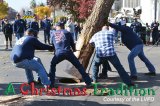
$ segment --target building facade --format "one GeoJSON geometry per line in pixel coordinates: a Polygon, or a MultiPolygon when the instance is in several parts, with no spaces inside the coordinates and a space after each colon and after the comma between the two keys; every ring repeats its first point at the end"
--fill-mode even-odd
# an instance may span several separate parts
{"type": "Polygon", "coordinates": [[[115,10],[125,8],[133,8],[140,7],[142,10],[141,19],[143,22],[144,23],[149,23],[149,24],[156,20],[156,21],[160,21],[160,0],[115,0],[115,2],[113,6],[115,10]]]}
{"type": "Polygon", "coordinates": [[[4,2],[2,1],[4,0],[0,0],[0,3],[4,2]]]}

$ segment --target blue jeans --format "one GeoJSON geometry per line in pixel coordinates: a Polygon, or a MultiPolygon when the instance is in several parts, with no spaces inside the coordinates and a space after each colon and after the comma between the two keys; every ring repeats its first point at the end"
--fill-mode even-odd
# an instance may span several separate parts
{"type": "Polygon", "coordinates": [[[56,54],[55,55],[52,60],[51,63],[49,77],[50,75],[51,84],[54,85],[55,83],[55,79],[56,65],[62,61],[65,60],[67,60],[73,64],[78,70],[82,76],[82,77],[87,85],[90,85],[91,84],[91,80],[88,74],[86,74],[85,70],[82,65],[81,65],[79,61],[74,54],[70,51],[71,52],[56,54]]]}
{"type": "Polygon", "coordinates": [[[46,45],[48,39],[48,44],[50,44],[50,31],[45,31],[44,29],[44,41],[46,45]]]}
{"type": "Polygon", "coordinates": [[[110,61],[113,66],[115,67],[118,72],[118,73],[120,76],[120,77],[124,83],[128,85],[131,84],[131,80],[128,74],[123,67],[120,62],[117,56],[118,55],[113,55],[115,56],[101,57],[97,57],[97,59],[95,59],[92,67],[93,73],[93,80],[96,79],[96,74],[98,71],[98,67],[99,69],[97,62],[100,63],[98,62],[103,62],[110,61]]]}
{"type": "Polygon", "coordinates": [[[137,71],[135,65],[134,58],[137,56],[144,62],[150,72],[155,72],[155,68],[154,67],[144,54],[143,49],[143,44],[139,45],[138,45],[133,48],[130,53],[128,57],[129,66],[131,74],[131,76],[137,76],[137,71]]]}
{"type": "Polygon", "coordinates": [[[45,69],[40,60],[41,59],[34,57],[36,58],[34,58],[30,60],[26,59],[20,62],[16,63],[15,64],[16,67],[25,69],[26,74],[28,81],[28,82],[32,82],[34,79],[32,71],[33,71],[33,70],[37,72],[39,77],[40,77],[41,81],[43,85],[50,85],[51,83],[48,79],[48,77],[45,69]]]}
{"type": "Polygon", "coordinates": [[[20,38],[24,36],[24,33],[16,33],[15,37],[16,35],[16,40],[17,42],[20,38]]]}
{"type": "Polygon", "coordinates": [[[77,41],[78,37],[78,32],[74,32],[74,41],[77,41]]]}
{"type": "Polygon", "coordinates": [[[93,73],[92,77],[93,81],[96,81],[98,77],[99,70],[99,66],[102,64],[103,67],[102,72],[103,75],[107,75],[108,70],[111,70],[111,68],[108,62],[108,60],[104,60],[100,58],[99,59],[96,55],[94,58],[94,60],[92,64],[92,72],[93,70],[92,74],[93,73]]]}

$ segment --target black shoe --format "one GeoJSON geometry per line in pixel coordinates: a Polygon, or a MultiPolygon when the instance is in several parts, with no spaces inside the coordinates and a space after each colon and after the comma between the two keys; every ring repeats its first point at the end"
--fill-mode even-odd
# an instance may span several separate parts
{"type": "Polygon", "coordinates": [[[94,88],[92,84],[88,84],[87,86],[86,84],[86,88],[90,89],[94,88]]]}
{"type": "Polygon", "coordinates": [[[32,80],[34,81],[28,83],[30,86],[32,82],[33,83],[34,83],[35,86],[43,85],[37,81],[32,80]]]}
{"type": "Polygon", "coordinates": [[[127,85],[128,87],[132,87],[136,85],[133,83],[127,85]]]}
{"type": "Polygon", "coordinates": [[[56,85],[52,84],[50,85],[50,89],[55,88],[55,86],[56,85]]]}
{"type": "Polygon", "coordinates": [[[131,80],[137,80],[139,78],[136,76],[130,76],[131,80]]]}
{"type": "Polygon", "coordinates": [[[145,75],[152,76],[156,76],[156,73],[154,72],[148,72],[150,73],[145,73],[145,75]]]}
{"type": "Polygon", "coordinates": [[[99,79],[107,79],[108,77],[108,76],[101,73],[99,75],[99,79]]]}

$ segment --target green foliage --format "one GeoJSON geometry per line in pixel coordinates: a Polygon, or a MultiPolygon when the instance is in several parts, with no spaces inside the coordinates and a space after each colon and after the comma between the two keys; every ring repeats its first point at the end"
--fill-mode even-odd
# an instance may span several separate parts
{"type": "Polygon", "coordinates": [[[56,23],[61,19],[67,18],[64,16],[58,16],[56,17],[55,18],[55,23],[56,23]]]}
{"type": "Polygon", "coordinates": [[[5,18],[8,14],[8,8],[9,10],[8,5],[8,4],[4,2],[2,3],[0,3],[0,19],[5,18]]]}

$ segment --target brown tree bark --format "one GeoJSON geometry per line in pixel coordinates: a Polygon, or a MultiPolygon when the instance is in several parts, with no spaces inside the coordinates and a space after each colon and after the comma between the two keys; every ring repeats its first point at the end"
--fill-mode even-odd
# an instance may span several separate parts
{"type": "MultiPolygon", "coordinates": [[[[102,26],[104,26],[106,23],[108,19],[109,14],[112,6],[114,2],[114,0],[96,0],[96,3],[91,14],[83,26],[83,29],[81,34],[76,45],[76,49],[82,51],[77,51],[75,54],[76,56],[84,67],[86,70],[88,65],[94,49],[89,45],[89,41],[92,36],[97,32],[101,30],[102,26]]],[[[70,75],[77,77],[75,78],[81,79],[81,75],[78,73],[77,69],[73,66],[70,67],[66,69],[67,73],[72,74],[70,75]]]]}

